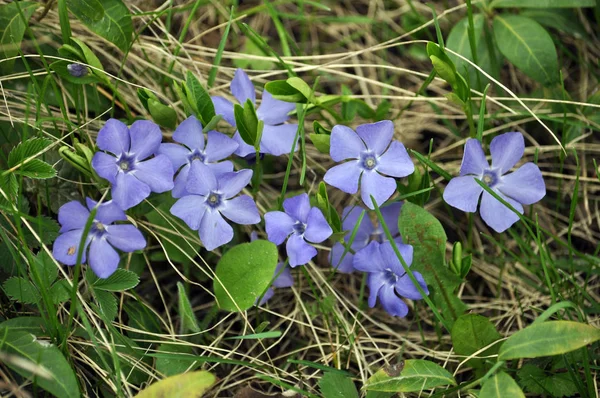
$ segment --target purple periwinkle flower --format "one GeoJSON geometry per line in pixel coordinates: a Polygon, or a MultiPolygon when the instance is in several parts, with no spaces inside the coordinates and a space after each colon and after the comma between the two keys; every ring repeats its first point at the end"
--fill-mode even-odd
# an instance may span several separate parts
{"type": "Polygon", "coordinates": [[[284,200],[283,205],[285,212],[277,211],[272,211],[265,214],[265,227],[269,240],[277,245],[281,244],[287,238],[286,250],[290,266],[294,267],[305,264],[317,255],[317,250],[306,242],[320,243],[326,240],[333,232],[320,209],[310,206],[309,196],[305,193],[284,200]]]}
{"type": "Polygon", "coordinates": [[[162,136],[159,126],[148,120],[139,120],[133,123],[130,128],[120,121],[115,119],[109,119],[97,135],[97,146],[103,151],[111,153],[97,152],[92,159],[92,165],[97,174],[111,183],[113,200],[121,209],[126,210],[140,203],[153,192],[160,193],[173,189],[173,168],[167,156],[159,155],[147,160],[151,156],[156,153],[162,140],[162,136]]]}
{"type": "Polygon", "coordinates": [[[519,213],[523,214],[523,205],[532,204],[542,199],[546,193],[546,187],[539,167],[531,162],[526,163],[511,173],[506,174],[520,160],[524,153],[524,139],[522,134],[518,132],[509,132],[497,136],[491,141],[490,148],[492,163],[491,168],[487,161],[480,142],[475,139],[468,139],[466,143],[459,176],[454,178],[450,181],[443,194],[443,198],[448,204],[465,212],[476,212],[480,196],[482,196],[480,208],[481,217],[486,224],[497,232],[503,232],[520,219],[517,215],[481,187],[475,180],[482,181],[504,200],[512,205],[519,213]]]}
{"type": "MultiPolygon", "coordinates": [[[[295,108],[295,104],[274,99],[268,91],[263,91],[261,104],[257,110],[257,117],[264,122],[260,146],[260,152],[277,156],[290,153],[292,148],[298,127],[298,124],[284,124],[289,118],[288,113],[295,108]]],[[[232,94],[243,107],[248,98],[252,103],[256,103],[256,97],[254,87],[247,74],[241,69],[237,69],[230,87],[232,94]]],[[[235,127],[234,106],[229,100],[219,96],[212,96],[216,114],[220,114],[230,124],[235,127]]],[[[256,153],[255,147],[247,144],[236,130],[233,138],[240,146],[234,153],[242,158],[256,153]]],[[[298,144],[295,149],[298,150],[298,144]]]]}
{"type": "Polygon", "coordinates": [[[356,132],[345,126],[337,125],[332,129],[330,143],[330,155],[336,163],[350,158],[350,161],[335,166],[328,170],[323,178],[325,182],[347,193],[352,194],[357,193],[360,181],[361,196],[364,203],[369,209],[374,209],[370,196],[374,197],[379,207],[392,196],[397,188],[395,179],[384,175],[395,177],[404,177],[414,172],[414,166],[403,144],[393,139],[394,127],[392,121],[386,120],[375,123],[357,126],[356,132]]]}
{"type": "Polygon", "coordinates": [[[273,297],[275,293],[274,288],[284,288],[293,286],[294,281],[293,277],[291,273],[291,269],[285,265],[286,264],[281,262],[277,264],[276,269],[274,273],[274,277],[276,277],[271,286],[265,293],[258,305],[262,305],[264,304],[273,297]]]}
{"type": "Polygon", "coordinates": [[[179,199],[170,209],[171,213],[180,218],[193,230],[198,230],[200,238],[205,248],[210,251],[231,241],[234,233],[233,229],[225,220],[223,216],[237,224],[248,225],[260,222],[260,217],[255,202],[247,195],[235,196],[251,181],[253,170],[246,169],[236,172],[227,172],[216,176],[212,168],[201,162],[193,162],[190,168],[186,190],[188,194],[179,199]]]}
{"type": "Polygon", "coordinates": [[[80,63],[72,63],[67,65],[67,70],[70,75],[74,77],[81,77],[86,76],[89,72],[89,71],[88,67],[80,63]]]}
{"type": "Polygon", "coordinates": [[[79,201],[72,201],[65,204],[59,209],[58,218],[61,227],[60,231],[61,235],[55,240],[53,247],[53,255],[55,259],[64,264],[71,266],[76,264],[79,248],[83,233],[92,209],[97,206],[97,213],[84,244],[82,259],[82,263],[88,262],[94,273],[100,278],[107,278],[118,268],[119,256],[114,247],[124,252],[132,252],[142,249],[146,246],[146,242],[141,232],[134,226],[130,224],[114,224],[114,222],[127,220],[125,213],[112,200],[98,205],[96,201],[86,198],[87,210],[79,201]]]}
{"type": "Polygon", "coordinates": [[[202,162],[208,165],[216,175],[233,171],[233,163],[229,161],[217,162],[230,156],[238,147],[238,143],[225,135],[213,130],[208,132],[208,139],[205,145],[205,142],[202,125],[195,116],[190,116],[177,127],[173,135],[173,140],[183,145],[171,143],[164,143],[159,146],[158,154],[166,155],[169,159],[173,167],[174,174],[179,170],[174,182],[174,187],[172,193],[173,197],[179,198],[187,194],[185,189],[191,164],[196,161],[202,162]]]}
{"type": "MultiPolygon", "coordinates": [[[[380,243],[387,242],[387,238],[382,228],[378,223],[374,224],[366,212],[359,225],[355,236],[350,248],[356,253],[363,249],[372,241],[380,243]]],[[[351,273],[354,271],[353,264],[355,255],[349,250],[342,258],[345,248],[341,243],[335,243],[332,248],[330,258],[330,264],[338,271],[344,273],[351,273]]],[[[403,243],[399,237],[398,220],[403,202],[396,202],[381,208],[381,212],[385,222],[392,235],[397,243],[403,243]]],[[[365,210],[356,206],[354,207],[347,207],[343,209],[342,225],[344,231],[351,231],[343,238],[347,244],[362,212],[365,210]]]]}
{"type": "MultiPolygon", "coordinates": [[[[413,300],[418,300],[422,298],[421,294],[412,282],[395,253],[390,242],[380,243],[373,241],[363,249],[356,253],[354,260],[354,269],[368,273],[367,284],[370,292],[368,303],[371,308],[375,307],[378,297],[385,311],[394,316],[405,317],[408,312],[408,307],[402,298],[407,298],[413,300]]],[[[406,264],[410,266],[413,259],[413,246],[397,243],[398,250],[406,264]]],[[[413,275],[425,293],[429,294],[425,280],[419,272],[413,271],[413,275]]]]}

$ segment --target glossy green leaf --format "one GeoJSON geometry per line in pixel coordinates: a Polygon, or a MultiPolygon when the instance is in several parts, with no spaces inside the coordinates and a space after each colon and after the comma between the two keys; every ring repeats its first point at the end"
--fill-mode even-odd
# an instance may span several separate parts
{"type": "Polygon", "coordinates": [[[216,115],[214,105],[210,96],[206,90],[196,77],[194,76],[192,72],[188,71],[186,75],[186,85],[187,97],[189,104],[194,111],[197,117],[202,123],[205,127],[213,118],[216,115]]]}
{"type": "Polygon", "coordinates": [[[56,61],[49,65],[51,69],[55,71],[61,78],[69,82],[76,84],[85,84],[98,83],[102,81],[96,75],[92,74],[90,69],[88,68],[90,71],[87,75],[79,77],[73,76],[70,74],[67,68],[69,64],[74,63],[61,60],[56,61]]]}
{"type": "Polygon", "coordinates": [[[92,31],[112,43],[124,52],[127,51],[131,43],[133,28],[131,14],[125,4],[120,0],[66,0],[69,10],[85,25],[92,31]]]}
{"type": "MultiPolygon", "coordinates": [[[[477,314],[466,314],[459,317],[455,322],[452,328],[451,335],[454,350],[456,354],[468,356],[493,343],[501,338],[495,327],[488,318],[477,314]]],[[[499,348],[499,343],[482,352],[477,355],[481,357],[496,354],[499,348]]],[[[483,361],[476,359],[470,361],[472,367],[481,367],[483,361]]]]}
{"type": "Polygon", "coordinates": [[[477,398],[505,398],[509,397],[514,398],[525,398],[525,396],[518,385],[510,376],[503,372],[500,372],[495,375],[484,382],[477,398]]]}
{"type": "Polygon", "coordinates": [[[502,345],[499,352],[499,360],[505,360],[524,358],[532,358],[557,355],[566,353],[588,345],[600,339],[600,329],[590,325],[582,323],[570,321],[548,321],[537,324],[533,324],[509,337],[502,345]]]}
{"type": "Polygon", "coordinates": [[[315,147],[318,151],[325,154],[329,154],[330,152],[330,135],[322,134],[318,134],[312,133],[310,134],[309,135],[310,139],[315,147]]]}
{"type": "MultiPolygon", "coordinates": [[[[19,13],[16,2],[11,2],[7,4],[0,5],[0,59],[4,60],[18,55],[20,46],[26,29],[26,23],[31,17],[38,6],[38,3],[29,1],[20,1],[18,4],[26,20],[24,22],[19,13]]],[[[14,60],[0,62],[0,73],[5,74],[13,72],[14,60]]]]}
{"type": "Polygon", "coordinates": [[[39,317],[29,316],[22,316],[8,319],[0,323],[0,329],[7,328],[13,331],[21,331],[29,333],[35,335],[41,335],[44,331],[45,322],[43,318],[39,317]]]}
{"type": "Polygon", "coordinates": [[[501,53],[513,64],[531,78],[545,85],[551,85],[558,82],[559,76],[558,58],[555,46],[548,32],[538,23],[530,18],[514,15],[503,14],[495,17],[493,23],[494,36],[501,53]]]}
{"type": "Polygon", "coordinates": [[[267,91],[276,99],[287,102],[302,103],[306,103],[307,101],[306,97],[298,90],[292,86],[285,80],[275,80],[277,81],[272,81],[265,84],[265,90],[267,91]]]}
{"type": "Polygon", "coordinates": [[[218,263],[216,270],[216,276],[213,282],[214,291],[219,308],[233,312],[243,311],[253,306],[256,300],[268,287],[273,277],[278,259],[277,247],[271,242],[264,240],[256,240],[252,242],[240,244],[232,248],[224,254],[218,263]]]}
{"type": "Polygon", "coordinates": [[[417,392],[441,386],[450,385],[457,385],[454,377],[445,369],[430,361],[417,359],[415,360],[404,360],[403,367],[389,368],[383,368],[377,371],[373,376],[368,379],[365,389],[369,391],[396,392],[417,392]]]}
{"type": "Polygon", "coordinates": [[[164,397],[175,398],[202,397],[206,391],[212,387],[216,383],[217,379],[214,375],[206,371],[196,371],[170,377],[154,383],[139,393],[135,398],[162,398],[164,397]]]}
{"type": "Polygon", "coordinates": [[[93,75],[97,76],[100,80],[108,81],[108,78],[104,72],[104,69],[99,59],[89,47],[83,41],[74,37],[70,39],[78,46],[83,57],[82,61],[92,67],[90,71],[93,75]]]}
{"type": "Polygon", "coordinates": [[[311,103],[316,103],[315,96],[312,89],[305,81],[298,77],[291,77],[286,80],[288,84],[302,94],[307,101],[311,103]]]}
{"type": "Polygon", "coordinates": [[[236,126],[241,137],[247,144],[254,147],[258,136],[258,128],[259,122],[254,105],[249,98],[242,106],[238,104],[234,104],[234,113],[236,124],[236,126]]]}
{"type": "Polygon", "coordinates": [[[590,7],[594,7],[596,4],[596,0],[493,0],[490,4],[491,8],[545,8],[569,8],[590,7]]]}
{"type": "Polygon", "coordinates": [[[22,376],[29,379],[33,379],[35,384],[39,387],[58,397],[71,398],[77,398],[80,396],[79,391],[79,387],[73,370],[58,348],[51,344],[38,341],[35,336],[26,331],[14,330],[7,327],[0,329],[0,351],[4,351],[19,356],[28,362],[36,368],[36,375],[34,375],[31,367],[24,368],[14,363],[7,363],[7,365],[22,376]]]}
{"type": "Polygon", "coordinates": [[[39,292],[33,284],[29,280],[19,277],[13,277],[8,279],[4,282],[2,286],[5,293],[12,299],[22,303],[29,304],[33,304],[37,303],[40,297],[39,292]]]}
{"type": "Polygon", "coordinates": [[[112,291],[117,292],[126,290],[130,289],[134,287],[139,283],[139,279],[138,275],[133,272],[123,269],[119,268],[111,275],[108,278],[104,279],[97,278],[93,283],[93,288],[96,290],[112,291]]]}
{"type": "Polygon", "coordinates": [[[172,108],[168,106],[163,104],[159,101],[151,98],[149,98],[147,103],[149,112],[155,122],[161,126],[167,128],[171,129],[175,129],[177,121],[177,115],[176,111],[172,108]]]}
{"type": "Polygon", "coordinates": [[[179,314],[181,318],[181,330],[184,332],[190,331],[195,332],[199,332],[200,330],[192,307],[184,287],[182,283],[178,281],[177,285],[178,293],[178,306],[179,314]]]}
{"type": "Polygon", "coordinates": [[[338,373],[330,372],[325,372],[325,373],[318,383],[324,398],[358,398],[358,392],[352,380],[348,377],[338,373]]]}
{"type": "Polygon", "coordinates": [[[521,16],[530,18],[536,21],[546,27],[556,29],[562,31],[580,38],[589,37],[583,26],[580,22],[577,14],[574,10],[560,9],[544,9],[529,9],[523,10],[520,14],[521,16]]]}

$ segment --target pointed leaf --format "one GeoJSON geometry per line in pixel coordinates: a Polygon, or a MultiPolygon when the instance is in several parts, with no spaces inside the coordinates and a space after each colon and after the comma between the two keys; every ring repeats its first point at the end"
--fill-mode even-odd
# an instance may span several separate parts
{"type": "Polygon", "coordinates": [[[185,291],[184,285],[179,282],[177,283],[178,293],[178,302],[179,314],[181,318],[181,322],[182,326],[181,329],[185,332],[190,331],[195,332],[199,332],[200,330],[190,302],[185,291]]]}
{"type": "Polygon", "coordinates": [[[28,280],[20,277],[14,277],[6,280],[3,285],[3,288],[6,294],[12,299],[22,303],[29,304],[34,304],[38,302],[39,297],[39,293],[35,286],[28,280]]]}
{"type": "Polygon", "coordinates": [[[135,398],[156,398],[169,397],[173,398],[196,397],[202,397],[206,391],[216,383],[217,379],[214,375],[206,371],[197,371],[169,377],[154,383],[139,393],[135,398]]]}
{"type": "Polygon", "coordinates": [[[330,372],[325,372],[324,376],[319,380],[319,384],[323,398],[358,398],[358,392],[352,380],[348,377],[338,373],[330,372]]]}
{"type": "Polygon", "coordinates": [[[424,360],[406,360],[402,369],[398,374],[397,370],[392,370],[384,368],[377,371],[367,382],[365,389],[369,391],[396,392],[418,392],[440,386],[449,385],[456,385],[456,381],[450,373],[440,366],[430,361],[424,360]]]}
{"type": "Polygon", "coordinates": [[[525,398],[525,396],[518,385],[510,376],[503,372],[500,372],[488,379],[483,383],[482,388],[478,396],[480,398],[504,398],[508,397],[515,398],[525,398]]]}
{"type": "Polygon", "coordinates": [[[133,272],[124,269],[118,268],[112,275],[105,279],[97,278],[94,282],[92,287],[96,290],[112,291],[116,292],[130,289],[134,287],[139,283],[139,279],[138,275],[133,272]]]}

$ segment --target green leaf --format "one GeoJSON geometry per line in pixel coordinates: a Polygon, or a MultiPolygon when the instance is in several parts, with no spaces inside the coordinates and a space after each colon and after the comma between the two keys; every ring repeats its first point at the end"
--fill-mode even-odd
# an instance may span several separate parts
{"type": "Polygon", "coordinates": [[[573,10],[559,9],[525,9],[520,14],[521,16],[530,18],[547,27],[559,30],[567,33],[579,38],[586,38],[589,36],[579,21],[577,13],[573,10]]]}
{"type": "Polygon", "coordinates": [[[0,330],[4,328],[10,329],[12,331],[21,331],[29,333],[35,335],[41,335],[44,331],[45,327],[45,323],[44,319],[40,317],[28,316],[12,318],[0,323],[0,330]]]}
{"type": "Polygon", "coordinates": [[[116,317],[118,309],[117,304],[117,300],[115,296],[111,292],[100,290],[94,290],[94,294],[100,313],[110,321],[111,321],[116,317]]]}
{"type": "Polygon", "coordinates": [[[188,298],[184,287],[182,283],[178,281],[177,285],[178,291],[178,304],[179,314],[181,318],[181,328],[184,333],[188,331],[197,332],[201,331],[199,327],[190,302],[188,298]]]}
{"type": "Polygon", "coordinates": [[[541,396],[549,393],[554,397],[562,397],[566,396],[570,397],[576,395],[578,391],[577,386],[569,373],[556,372],[555,374],[549,373],[537,366],[530,364],[526,364],[521,368],[517,372],[519,383],[525,391],[541,396]]]}
{"type": "Polygon", "coordinates": [[[29,304],[33,304],[37,303],[40,296],[38,291],[34,285],[30,281],[20,277],[14,277],[6,280],[3,285],[3,288],[6,294],[12,299],[22,303],[29,304]]]}
{"type": "Polygon", "coordinates": [[[35,179],[44,179],[53,178],[57,174],[55,169],[49,164],[39,159],[31,159],[15,170],[15,174],[16,174],[35,179]]]}
{"type": "MultiPolygon", "coordinates": [[[[456,354],[468,356],[502,338],[488,318],[477,314],[465,314],[458,318],[452,327],[451,336],[454,350],[456,354]]],[[[499,343],[482,352],[477,356],[485,356],[497,354],[499,348],[499,343]]],[[[478,359],[474,359],[470,361],[472,366],[477,368],[481,367],[482,361],[478,359]]]]}
{"type": "MultiPolygon", "coordinates": [[[[60,228],[59,224],[53,219],[49,217],[43,216],[38,216],[34,219],[30,223],[35,230],[42,243],[47,244],[51,243],[57,238],[60,228]]],[[[29,245],[36,248],[40,246],[40,242],[30,231],[26,231],[25,234],[26,239],[29,245]]]]}
{"type": "Polygon", "coordinates": [[[320,134],[311,133],[309,136],[315,147],[318,151],[325,154],[329,154],[330,152],[330,135],[320,134]]]}
{"type": "Polygon", "coordinates": [[[173,398],[196,397],[202,397],[204,393],[216,383],[217,379],[214,375],[206,371],[195,371],[166,378],[151,385],[139,393],[135,398],[156,398],[169,397],[173,398]]]}
{"type": "Polygon", "coordinates": [[[61,78],[69,82],[76,84],[85,84],[98,83],[102,81],[95,75],[89,72],[87,75],[79,77],[73,76],[70,74],[67,68],[70,63],[75,63],[62,60],[58,60],[49,65],[51,69],[55,71],[61,78]]]}
{"type": "Polygon", "coordinates": [[[97,77],[101,80],[107,82],[109,81],[107,76],[104,72],[104,69],[99,59],[89,47],[82,41],[72,36],[71,40],[79,46],[81,54],[83,55],[82,61],[91,66],[91,73],[97,77]]]}
{"type": "Polygon", "coordinates": [[[596,0],[495,0],[490,3],[490,8],[510,8],[514,7],[519,8],[569,8],[590,7],[594,7],[596,4],[596,0]]]}
{"type": "Polygon", "coordinates": [[[43,250],[41,250],[36,257],[34,262],[30,264],[30,267],[35,267],[39,275],[40,274],[43,286],[40,286],[40,288],[49,288],[56,279],[58,275],[58,269],[57,265],[53,262],[52,258],[43,250]]]}
{"type": "Polygon", "coordinates": [[[219,308],[233,312],[243,311],[253,306],[255,301],[268,287],[274,275],[278,259],[277,247],[273,243],[263,240],[256,240],[252,242],[240,244],[232,248],[223,255],[216,267],[216,276],[213,282],[214,291],[219,308]]]}
{"type": "Polygon", "coordinates": [[[289,77],[286,81],[290,86],[300,92],[308,102],[315,104],[316,100],[312,89],[305,81],[298,77],[289,77]]]}
{"type": "Polygon", "coordinates": [[[206,126],[213,118],[216,115],[214,105],[208,93],[196,77],[189,70],[186,75],[186,85],[188,101],[190,105],[195,112],[197,117],[201,121],[203,126],[206,126]]]}
{"type": "Polygon", "coordinates": [[[159,101],[151,98],[149,98],[147,103],[149,112],[155,122],[161,126],[167,128],[171,129],[175,129],[177,120],[177,114],[175,110],[168,106],[163,104],[159,101]]]}
{"type": "Polygon", "coordinates": [[[275,80],[277,81],[272,81],[265,84],[265,90],[269,92],[275,99],[287,102],[300,103],[306,103],[307,101],[306,97],[298,90],[292,86],[285,80],[275,80]]]}
{"type": "Polygon", "coordinates": [[[431,294],[433,300],[450,325],[465,311],[466,305],[458,298],[454,292],[461,283],[461,279],[454,274],[445,264],[445,246],[447,238],[444,229],[438,220],[424,209],[410,202],[404,202],[398,221],[399,229],[404,243],[412,245],[414,249],[412,269],[421,273],[428,285],[432,287],[431,294]]]}
{"type": "Polygon", "coordinates": [[[368,379],[365,389],[369,391],[394,392],[418,392],[440,386],[449,385],[456,385],[456,381],[450,373],[438,365],[430,361],[424,360],[406,360],[402,370],[398,373],[397,369],[389,369],[383,368],[377,371],[373,376],[368,379]]]}
{"type": "Polygon", "coordinates": [[[237,128],[242,139],[249,145],[254,147],[258,136],[258,119],[254,105],[249,98],[242,106],[238,104],[234,104],[234,114],[237,128]]]}
{"type": "Polygon", "coordinates": [[[534,324],[514,334],[503,343],[500,349],[498,359],[506,361],[506,360],[522,358],[532,358],[557,355],[566,353],[588,345],[600,339],[600,329],[590,325],[582,323],[570,321],[549,321],[536,324],[534,324]]]}
{"type": "Polygon", "coordinates": [[[525,396],[518,385],[510,376],[503,372],[500,372],[495,375],[484,382],[477,398],[505,398],[509,397],[514,398],[525,398],[525,396]]]}
{"type": "Polygon", "coordinates": [[[96,290],[112,291],[117,292],[126,290],[134,288],[139,283],[139,279],[138,275],[130,271],[123,269],[119,268],[111,275],[107,279],[102,279],[98,278],[93,284],[93,288],[96,290]]]}
{"type": "Polygon", "coordinates": [[[18,55],[20,46],[27,26],[26,23],[31,17],[38,6],[38,3],[27,1],[20,1],[18,4],[26,20],[24,22],[19,13],[16,2],[0,5],[0,59],[6,60],[0,64],[0,73],[5,74],[13,72],[14,60],[6,61],[7,59],[18,55]]]}
{"type": "Polygon", "coordinates": [[[3,327],[0,331],[0,350],[16,355],[28,361],[33,365],[37,365],[37,371],[42,374],[33,375],[30,367],[24,368],[15,364],[7,363],[13,370],[25,378],[33,380],[34,384],[58,397],[73,398],[79,398],[79,387],[74,372],[58,348],[53,345],[46,343],[42,343],[35,338],[31,333],[3,327]]]}
{"type": "Polygon", "coordinates": [[[325,373],[318,383],[324,398],[358,398],[358,392],[353,382],[350,378],[338,373],[330,372],[325,372],[325,373]]]}
{"type": "Polygon", "coordinates": [[[495,17],[493,23],[494,36],[501,53],[513,64],[531,78],[547,86],[557,83],[559,79],[559,70],[557,52],[551,37],[547,31],[538,23],[532,19],[520,16],[503,14],[495,17]]]}
{"type": "Polygon", "coordinates": [[[133,28],[131,15],[125,4],[120,0],[66,0],[69,10],[85,25],[92,31],[109,41],[124,52],[127,51],[131,43],[133,28]]]}
{"type": "Polygon", "coordinates": [[[11,151],[8,158],[8,167],[13,168],[25,160],[34,156],[38,156],[43,150],[52,144],[51,140],[44,138],[37,137],[26,140],[20,143],[14,148],[11,151]]]}
{"type": "Polygon", "coordinates": [[[173,353],[174,357],[158,357],[156,361],[156,370],[164,375],[168,377],[183,373],[188,370],[192,370],[200,365],[200,361],[193,358],[193,351],[192,346],[186,345],[165,343],[160,345],[157,352],[164,352],[173,353]],[[175,354],[182,354],[180,357],[175,354]]]}
{"type": "Polygon", "coordinates": [[[68,301],[70,298],[71,289],[72,289],[67,280],[64,279],[57,282],[50,288],[49,293],[53,303],[57,304],[68,301]]]}

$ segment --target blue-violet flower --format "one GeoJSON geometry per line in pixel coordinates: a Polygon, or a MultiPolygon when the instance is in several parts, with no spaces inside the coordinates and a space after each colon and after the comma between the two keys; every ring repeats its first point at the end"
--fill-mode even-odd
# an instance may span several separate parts
{"type": "Polygon", "coordinates": [[[230,138],[219,132],[212,130],[208,132],[208,139],[205,147],[205,142],[202,125],[198,119],[192,115],[180,124],[176,129],[173,135],[173,140],[183,145],[171,143],[164,143],[159,146],[158,154],[162,154],[167,156],[171,162],[174,173],[179,172],[175,179],[172,194],[173,198],[179,198],[187,194],[185,189],[191,164],[196,161],[206,163],[216,175],[233,171],[233,163],[229,161],[217,162],[228,157],[238,148],[238,144],[230,138]]]}
{"type": "MultiPolygon", "coordinates": [[[[350,248],[356,253],[364,248],[372,241],[380,243],[387,242],[387,238],[382,228],[378,223],[374,224],[366,213],[362,219],[350,248]]],[[[354,254],[348,250],[342,259],[345,248],[341,243],[335,243],[332,248],[330,258],[330,264],[338,271],[344,273],[352,273],[354,270],[353,266],[354,254]]],[[[386,224],[397,243],[403,243],[399,236],[398,219],[402,206],[402,202],[397,202],[382,207],[381,212],[386,224]]],[[[361,213],[365,210],[357,206],[344,208],[343,212],[342,223],[343,230],[353,232],[361,213]]],[[[351,234],[349,232],[344,238],[346,244],[349,242],[351,234]]]]}
{"type": "Polygon", "coordinates": [[[358,126],[355,132],[347,126],[337,125],[332,129],[330,143],[330,155],[334,161],[339,162],[348,159],[352,160],[333,167],[327,171],[324,177],[325,182],[347,193],[352,194],[356,193],[360,184],[362,200],[367,207],[374,209],[370,196],[374,197],[379,207],[393,195],[397,187],[395,179],[383,176],[404,177],[414,172],[414,166],[403,144],[396,140],[392,141],[394,126],[391,121],[386,120],[375,123],[358,126]]]}
{"type": "Polygon", "coordinates": [[[86,263],[86,254],[87,252],[87,261],[95,274],[100,278],[107,278],[117,269],[119,261],[119,255],[113,247],[125,252],[131,252],[142,249],[146,246],[146,242],[141,232],[134,226],[130,224],[114,224],[115,221],[123,221],[127,220],[125,213],[112,200],[98,205],[96,201],[86,198],[87,210],[79,201],[72,201],[65,204],[59,209],[58,218],[61,227],[60,231],[61,235],[55,240],[53,247],[53,255],[59,262],[71,266],[76,264],[81,240],[91,210],[97,206],[97,213],[85,242],[82,255],[82,263],[86,263]]]}
{"type": "Polygon", "coordinates": [[[149,196],[151,192],[162,193],[170,190],[174,187],[173,178],[173,168],[167,156],[161,154],[145,161],[156,152],[161,142],[162,136],[159,126],[148,120],[139,120],[133,123],[130,128],[120,121],[115,119],[109,119],[97,135],[97,146],[102,150],[111,153],[97,152],[92,159],[92,166],[99,176],[108,180],[112,185],[112,196],[114,201],[121,209],[126,210],[138,204],[149,196]]]}
{"type": "Polygon", "coordinates": [[[283,205],[285,212],[277,211],[272,211],[265,214],[265,227],[269,240],[277,245],[281,244],[289,236],[286,246],[286,250],[290,266],[294,267],[305,264],[317,255],[317,250],[306,242],[320,243],[326,240],[333,232],[322,213],[317,207],[310,207],[309,196],[305,193],[297,196],[285,199],[283,205]]]}
{"type": "Polygon", "coordinates": [[[81,77],[86,76],[89,72],[89,71],[88,67],[80,63],[72,63],[67,65],[67,70],[70,75],[74,77],[81,77]]]}
{"type": "Polygon", "coordinates": [[[506,174],[520,160],[524,153],[524,139],[522,134],[518,132],[509,132],[497,136],[491,141],[490,148],[492,163],[491,168],[487,161],[480,142],[475,139],[468,139],[466,143],[460,170],[460,176],[454,178],[450,181],[443,194],[443,198],[449,205],[466,212],[476,212],[480,196],[482,196],[480,208],[481,217],[485,223],[497,232],[503,232],[520,219],[517,215],[481,187],[475,180],[483,181],[492,190],[522,214],[524,205],[532,204],[542,199],[546,193],[546,187],[540,169],[536,164],[529,162],[524,164],[513,172],[506,174]]]}
{"type": "Polygon", "coordinates": [[[190,168],[186,190],[188,194],[179,199],[171,208],[171,213],[180,218],[193,230],[198,230],[199,236],[205,248],[210,251],[229,242],[233,238],[234,232],[232,228],[225,220],[223,216],[237,224],[248,225],[260,222],[260,217],[255,202],[247,195],[235,196],[249,183],[252,177],[252,170],[246,169],[236,172],[227,172],[216,176],[211,168],[202,162],[193,162],[190,168]]]}
{"type": "MultiPolygon", "coordinates": [[[[370,295],[368,301],[369,307],[374,308],[378,297],[384,309],[392,316],[405,317],[408,312],[408,308],[402,297],[414,300],[422,299],[421,295],[407,274],[389,242],[382,243],[372,242],[363,249],[356,253],[354,260],[354,269],[368,273],[367,283],[370,295]]],[[[405,244],[397,244],[399,251],[407,265],[411,265],[413,258],[413,247],[405,244]]],[[[419,272],[413,271],[413,275],[425,293],[429,294],[425,280],[419,272]]]]}
{"type": "MultiPolygon", "coordinates": [[[[284,124],[289,118],[288,113],[295,108],[295,104],[274,99],[265,89],[262,95],[262,101],[257,110],[257,117],[264,122],[260,146],[260,152],[277,156],[290,153],[292,148],[298,127],[298,124],[284,124]]],[[[256,97],[254,87],[247,74],[241,69],[237,69],[230,87],[232,94],[243,107],[248,98],[252,103],[256,103],[256,97]]],[[[230,124],[235,127],[234,106],[229,100],[219,96],[212,96],[216,114],[220,114],[230,124]]],[[[240,145],[235,154],[241,157],[256,154],[255,148],[243,141],[238,131],[232,138],[240,145]]],[[[295,149],[298,150],[298,144],[295,149]]]]}

